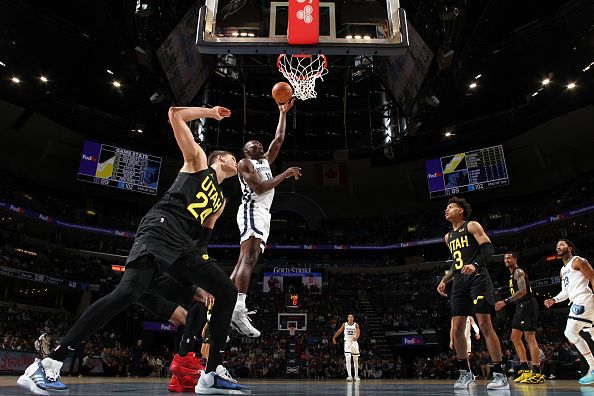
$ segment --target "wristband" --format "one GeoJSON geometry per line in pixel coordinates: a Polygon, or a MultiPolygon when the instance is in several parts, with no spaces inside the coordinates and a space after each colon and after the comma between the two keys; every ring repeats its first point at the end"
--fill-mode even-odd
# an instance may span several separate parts
{"type": "Polygon", "coordinates": [[[506,305],[510,303],[510,299],[509,298],[505,298],[504,301],[504,302],[506,305]]]}

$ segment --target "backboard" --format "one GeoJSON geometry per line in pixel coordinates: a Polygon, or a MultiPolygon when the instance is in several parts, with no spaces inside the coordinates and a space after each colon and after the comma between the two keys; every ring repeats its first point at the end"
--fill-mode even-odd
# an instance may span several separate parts
{"type": "Polygon", "coordinates": [[[307,331],[307,313],[278,313],[278,323],[277,323],[279,331],[289,331],[289,326],[294,326],[296,331],[302,332],[307,331]]]}
{"type": "MultiPolygon", "coordinates": [[[[289,1],[247,0],[206,0],[206,4],[200,9],[197,29],[196,44],[200,53],[217,54],[280,54],[371,55],[402,55],[408,46],[408,36],[405,11],[400,8],[399,0],[374,0],[319,1],[318,42],[311,45],[291,45],[288,40],[287,33],[289,22],[289,1]]],[[[296,0],[305,4],[310,0],[296,0]]]]}

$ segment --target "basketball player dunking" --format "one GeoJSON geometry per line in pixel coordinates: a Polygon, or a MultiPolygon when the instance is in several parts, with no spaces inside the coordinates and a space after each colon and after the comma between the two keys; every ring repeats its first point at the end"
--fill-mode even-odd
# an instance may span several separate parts
{"type": "Polygon", "coordinates": [[[223,180],[237,174],[237,165],[233,154],[223,151],[214,151],[208,158],[202,149],[195,141],[187,123],[195,119],[208,117],[220,120],[232,114],[227,108],[217,106],[213,108],[187,107],[170,108],[169,118],[175,138],[183,155],[184,163],[172,186],[160,201],[156,203],[140,222],[133,245],[126,262],[126,270],[120,282],[112,292],[91,305],[62,339],[56,349],[45,359],[33,363],[17,381],[20,386],[37,394],[67,394],[69,388],[59,381],[61,365],[70,350],[101,328],[112,318],[128,306],[138,301],[161,273],[166,272],[182,284],[186,282],[202,287],[216,298],[211,319],[211,350],[207,366],[196,387],[196,393],[236,394],[240,392],[249,393],[249,388],[237,384],[222,365],[222,357],[237,294],[237,290],[221,268],[209,258],[205,245],[198,245],[194,242],[202,234],[211,232],[201,229],[209,217],[223,209],[225,202],[220,184],[223,180]]]}
{"type": "Polygon", "coordinates": [[[239,178],[242,191],[242,202],[239,207],[237,215],[237,220],[240,232],[240,255],[232,273],[231,278],[238,290],[238,296],[232,318],[232,327],[242,334],[249,337],[259,337],[260,333],[251,323],[246,306],[246,295],[249,285],[252,271],[258,260],[260,253],[264,251],[269,234],[271,217],[270,210],[274,195],[274,188],[287,179],[293,177],[298,180],[301,175],[300,168],[296,167],[291,167],[273,178],[270,166],[276,158],[284,141],[286,125],[286,115],[293,105],[294,99],[285,104],[279,104],[279,120],[274,140],[270,144],[268,151],[264,152],[262,144],[254,140],[245,143],[243,150],[244,158],[238,163],[239,178]]]}
{"type": "Polygon", "coordinates": [[[346,367],[348,375],[346,379],[348,381],[353,381],[353,377],[351,374],[351,355],[353,360],[354,374],[354,381],[361,381],[358,375],[359,365],[359,350],[358,339],[360,335],[360,328],[358,324],[354,322],[354,315],[349,314],[346,322],[342,324],[333,337],[333,344],[337,343],[336,339],[344,330],[344,352],[346,360],[346,367]]]}
{"type": "Polygon", "coordinates": [[[495,303],[495,309],[498,311],[510,303],[516,303],[516,310],[512,322],[511,340],[520,360],[520,368],[514,382],[537,384],[545,381],[540,369],[540,352],[536,337],[536,330],[538,326],[538,319],[539,311],[538,304],[530,288],[528,276],[524,270],[517,265],[517,254],[513,252],[509,252],[504,255],[504,262],[510,273],[509,285],[511,296],[495,303]],[[522,340],[522,334],[525,338],[529,347],[532,364],[532,369],[528,366],[526,349],[522,340]]]}
{"type": "Polygon", "coordinates": [[[445,217],[452,225],[452,230],[445,235],[445,241],[450,251],[453,261],[451,270],[447,273],[438,285],[437,290],[442,296],[447,297],[445,292],[446,284],[453,280],[451,302],[454,345],[457,354],[460,373],[458,380],[453,384],[455,389],[466,389],[473,379],[473,375],[468,364],[465,331],[467,317],[474,314],[485,339],[493,364],[493,380],[487,385],[487,389],[509,389],[509,385],[501,364],[502,354],[499,339],[491,323],[491,314],[494,310],[495,299],[493,286],[486,266],[494,252],[493,245],[480,224],[475,221],[467,221],[471,213],[471,208],[464,198],[453,197],[449,200],[445,212],[445,217]]]}
{"type": "Polygon", "coordinates": [[[594,358],[589,344],[580,332],[586,333],[588,338],[592,338],[594,315],[594,296],[589,284],[594,282],[594,271],[587,260],[575,255],[575,245],[567,239],[562,239],[557,242],[556,250],[557,256],[562,259],[564,264],[560,274],[562,290],[557,296],[544,301],[545,308],[549,308],[556,303],[562,302],[569,299],[571,306],[565,331],[564,333],[569,342],[575,345],[578,350],[586,360],[589,366],[589,372],[579,380],[580,384],[585,385],[594,384],[594,358]]]}

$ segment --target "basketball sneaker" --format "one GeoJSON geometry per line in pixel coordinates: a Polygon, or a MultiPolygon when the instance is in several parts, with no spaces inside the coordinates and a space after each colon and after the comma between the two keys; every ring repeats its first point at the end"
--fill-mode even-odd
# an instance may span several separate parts
{"type": "Polygon", "coordinates": [[[248,315],[256,313],[256,311],[250,311],[248,312],[247,308],[241,308],[235,307],[232,317],[231,326],[237,331],[241,334],[245,336],[255,338],[260,336],[262,334],[251,324],[251,320],[248,315]]]}
{"type": "Polygon", "coordinates": [[[205,368],[200,362],[198,358],[196,357],[194,352],[190,352],[185,356],[183,357],[176,353],[170,365],[170,372],[178,377],[190,376],[194,378],[198,378],[200,374],[199,373],[200,370],[204,370],[205,368]]]}
{"type": "Polygon", "coordinates": [[[522,381],[521,382],[521,383],[526,384],[536,384],[543,383],[545,382],[545,378],[543,374],[537,373],[533,373],[532,376],[529,377],[522,381]]]}
{"type": "Polygon", "coordinates": [[[473,376],[472,372],[471,371],[463,370],[459,370],[460,372],[459,377],[455,383],[454,385],[454,389],[465,389],[469,387],[470,382],[472,382],[473,376]]]}
{"type": "Polygon", "coordinates": [[[514,379],[514,382],[519,383],[523,383],[523,381],[528,379],[529,378],[533,375],[533,372],[530,370],[520,370],[519,373],[521,372],[521,375],[520,375],[514,379]]]}
{"type": "Polygon", "coordinates": [[[19,377],[17,381],[18,386],[31,392],[36,395],[68,395],[70,387],[60,382],[60,370],[63,364],[62,362],[48,358],[44,358],[43,360],[37,359],[26,369],[24,374],[19,377]]]}
{"type": "Polygon", "coordinates": [[[202,373],[195,388],[195,394],[251,394],[251,391],[248,387],[238,384],[236,380],[231,377],[227,370],[220,364],[215,371],[207,373],[202,373]]]}
{"type": "Polygon", "coordinates": [[[360,382],[361,380],[359,376],[355,376],[354,379],[355,382],[360,382]]]}
{"type": "Polygon", "coordinates": [[[509,385],[507,377],[503,374],[501,373],[494,372],[492,381],[488,384],[487,385],[487,389],[490,390],[509,390],[509,385]]]}
{"type": "Polygon", "coordinates": [[[589,370],[587,374],[579,380],[579,383],[582,385],[587,385],[594,384],[594,371],[590,370],[589,370]]]}
{"type": "Polygon", "coordinates": [[[353,381],[353,377],[352,376],[348,376],[346,379],[346,381],[350,382],[353,381]]]}
{"type": "Polygon", "coordinates": [[[173,374],[168,387],[168,391],[171,392],[181,393],[182,392],[195,392],[195,386],[197,385],[197,381],[190,376],[177,377],[179,376],[173,374]]]}

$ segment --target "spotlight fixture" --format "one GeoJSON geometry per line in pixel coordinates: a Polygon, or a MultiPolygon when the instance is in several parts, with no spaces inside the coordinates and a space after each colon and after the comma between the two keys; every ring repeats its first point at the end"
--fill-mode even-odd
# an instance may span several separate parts
{"type": "Polygon", "coordinates": [[[530,96],[535,97],[537,95],[538,95],[539,92],[537,91],[535,92],[530,96]]]}
{"type": "Polygon", "coordinates": [[[352,39],[354,37],[352,35],[348,35],[344,38],[348,39],[352,39]]]}
{"type": "Polygon", "coordinates": [[[476,81],[477,80],[480,79],[482,76],[482,74],[479,74],[474,77],[476,81]]]}
{"type": "Polygon", "coordinates": [[[451,130],[447,130],[444,134],[445,137],[450,137],[455,135],[451,130]]]}
{"type": "Polygon", "coordinates": [[[107,68],[106,72],[111,75],[113,75],[114,74],[112,70],[108,69],[107,68]]]}
{"type": "Polygon", "coordinates": [[[18,84],[22,81],[17,77],[12,77],[11,80],[13,83],[18,84]]]}
{"type": "Polygon", "coordinates": [[[0,66],[1,66],[5,67],[6,65],[4,62],[0,61],[0,66]]]}
{"type": "Polygon", "coordinates": [[[236,31],[231,34],[234,38],[235,37],[240,36],[238,35],[240,34],[236,31]]]}
{"type": "Polygon", "coordinates": [[[253,33],[248,33],[248,37],[255,37],[255,34],[253,33]]]}
{"type": "Polygon", "coordinates": [[[362,38],[360,35],[355,35],[354,38],[358,40],[362,38]]]}
{"type": "Polygon", "coordinates": [[[566,85],[567,90],[568,89],[574,89],[576,86],[577,85],[573,82],[572,82],[566,85]]]}
{"type": "Polygon", "coordinates": [[[473,89],[477,87],[477,83],[476,82],[472,82],[468,87],[471,89],[473,89]]]}
{"type": "Polygon", "coordinates": [[[119,81],[115,81],[115,79],[112,83],[113,86],[117,88],[120,88],[121,87],[121,83],[119,81]]]}
{"type": "Polygon", "coordinates": [[[549,82],[551,82],[549,78],[546,78],[542,80],[542,85],[545,86],[549,84],[551,83],[549,82]]]}
{"type": "Polygon", "coordinates": [[[143,130],[141,129],[137,129],[137,132],[140,134],[144,133],[143,132],[143,130]]]}
{"type": "Polygon", "coordinates": [[[39,78],[41,82],[45,83],[49,82],[48,81],[47,77],[43,76],[40,76],[39,78]]]}
{"type": "Polygon", "coordinates": [[[239,34],[241,35],[239,36],[243,37],[247,37],[249,35],[245,32],[243,32],[239,34]]]}
{"type": "Polygon", "coordinates": [[[368,35],[365,35],[363,38],[366,40],[368,40],[372,38],[368,35]]]}

